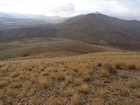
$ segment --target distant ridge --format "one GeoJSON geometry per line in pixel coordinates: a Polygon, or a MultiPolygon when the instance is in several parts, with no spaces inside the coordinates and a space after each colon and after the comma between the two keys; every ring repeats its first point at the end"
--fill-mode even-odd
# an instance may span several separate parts
{"type": "MultiPolygon", "coordinates": [[[[0,28],[0,41],[4,41],[15,40],[32,38],[39,37],[54,37],[61,38],[72,39],[92,44],[96,44],[106,46],[110,46],[130,50],[140,50],[140,21],[134,20],[126,20],[120,19],[102,14],[97,12],[98,13],[90,13],[85,15],[81,15],[73,17],[62,22],[56,23],[49,23],[49,24],[42,21],[41,25],[40,22],[35,21],[32,23],[36,23],[38,24],[28,25],[28,21],[27,23],[24,27],[17,24],[8,25],[4,27],[4,25],[3,24],[0,28]],[[8,30],[3,30],[6,29],[8,30]]],[[[24,24],[26,23],[25,21],[24,24]]]]}
{"type": "Polygon", "coordinates": [[[72,18],[56,25],[56,26],[59,31],[58,36],[61,37],[74,39],[82,41],[89,43],[107,44],[112,46],[127,47],[131,45],[132,47],[130,48],[139,49],[140,47],[139,48],[140,40],[140,21],[135,20],[130,21],[116,18],[112,17],[99,13],[89,13],[91,14],[84,15],[80,15],[72,18]]]}

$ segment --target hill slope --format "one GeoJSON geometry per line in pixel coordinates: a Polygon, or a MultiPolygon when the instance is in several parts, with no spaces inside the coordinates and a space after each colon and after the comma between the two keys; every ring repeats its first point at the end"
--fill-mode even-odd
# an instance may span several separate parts
{"type": "Polygon", "coordinates": [[[140,35],[140,29],[139,31],[140,26],[140,22],[138,21],[128,21],[115,18],[111,17],[101,14],[89,14],[85,15],[81,15],[70,19],[58,24],[56,24],[56,26],[59,31],[58,36],[61,37],[74,39],[86,42],[91,43],[109,44],[115,46],[119,46],[123,47],[125,43],[126,46],[125,47],[132,45],[132,47],[137,49],[139,45],[140,39],[139,41],[140,35]]]}
{"type": "Polygon", "coordinates": [[[73,39],[76,40],[92,44],[97,44],[107,46],[120,47],[118,48],[133,50],[140,50],[140,22],[135,20],[131,21],[123,20],[112,17],[107,16],[102,14],[86,14],[88,15],[83,15],[77,16],[60,23],[50,24],[44,24],[29,26],[20,27],[15,25],[12,25],[12,27],[16,27],[15,29],[1,30],[0,33],[0,41],[4,41],[15,40],[32,38],[41,37],[49,37],[73,39]]]}
{"type": "Polygon", "coordinates": [[[67,39],[53,38],[35,38],[33,39],[26,39],[17,41],[7,42],[0,43],[0,59],[5,59],[19,57],[29,57],[33,58],[48,57],[55,57],[59,56],[83,54],[95,52],[100,52],[112,50],[116,50],[111,48],[102,47],[98,45],[87,44],[87,43],[82,42],[74,40],[67,39]]]}

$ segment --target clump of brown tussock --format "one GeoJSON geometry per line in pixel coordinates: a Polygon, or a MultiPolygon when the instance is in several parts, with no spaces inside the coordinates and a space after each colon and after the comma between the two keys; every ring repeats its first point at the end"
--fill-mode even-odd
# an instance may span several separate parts
{"type": "Polygon", "coordinates": [[[128,64],[128,69],[133,70],[137,69],[136,65],[134,64],[128,64]]]}
{"type": "Polygon", "coordinates": [[[48,88],[49,84],[48,80],[45,78],[41,78],[39,81],[40,86],[44,88],[48,88]]]}
{"type": "Polygon", "coordinates": [[[100,76],[103,77],[108,77],[112,75],[116,75],[117,73],[117,72],[111,64],[107,63],[105,64],[104,64],[100,71],[100,76]]]}
{"type": "Polygon", "coordinates": [[[62,104],[71,105],[105,105],[103,104],[112,105],[125,105],[132,104],[139,105],[140,92],[139,91],[140,85],[139,85],[140,63],[139,65],[140,58],[140,54],[135,55],[131,55],[123,53],[123,54],[115,52],[111,53],[110,52],[106,53],[102,53],[86,54],[79,56],[64,57],[58,58],[37,59],[17,60],[15,59],[11,61],[9,60],[0,62],[3,66],[0,69],[0,100],[2,104],[7,105],[14,104],[12,105],[22,104],[39,105],[37,104],[52,105],[64,105],[62,104]],[[121,99],[123,101],[117,101],[121,99]],[[107,78],[100,78],[105,77],[107,78]]]}
{"type": "Polygon", "coordinates": [[[76,78],[74,81],[75,84],[78,85],[82,83],[84,81],[80,78],[76,78]]]}
{"type": "Polygon", "coordinates": [[[129,89],[125,88],[127,87],[122,86],[121,88],[120,86],[120,95],[124,97],[129,97],[130,95],[129,89]]]}
{"type": "Polygon", "coordinates": [[[19,76],[21,74],[18,72],[13,72],[11,75],[12,78],[15,78],[19,76]]]}
{"type": "Polygon", "coordinates": [[[6,95],[9,97],[13,97],[15,94],[15,90],[8,88],[6,91],[6,95]]]}
{"type": "Polygon", "coordinates": [[[110,74],[115,75],[117,74],[117,72],[112,64],[107,63],[103,65],[103,68],[107,69],[110,73],[110,74]]]}
{"type": "Polygon", "coordinates": [[[72,97],[71,96],[70,105],[80,105],[80,98],[77,94],[75,95],[72,97]]]}
{"type": "Polygon", "coordinates": [[[8,82],[4,80],[3,79],[0,83],[0,88],[4,87],[8,85],[8,82]]]}
{"type": "Polygon", "coordinates": [[[54,78],[60,80],[65,80],[66,76],[65,72],[61,71],[59,73],[58,71],[55,75],[54,73],[54,78]]]}
{"type": "Polygon", "coordinates": [[[100,70],[100,76],[103,77],[109,77],[111,75],[108,69],[103,68],[103,69],[100,70]]]}
{"type": "Polygon", "coordinates": [[[101,64],[100,62],[96,64],[97,67],[101,67],[102,66],[102,62],[101,64]]]}
{"type": "Polygon", "coordinates": [[[89,86],[86,84],[82,84],[80,87],[80,91],[84,93],[88,93],[90,90],[89,86]]]}
{"type": "Polygon", "coordinates": [[[51,97],[46,104],[47,105],[62,105],[62,103],[60,99],[61,98],[51,97]]]}
{"type": "Polygon", "coordinates": [[[22,83],[20,82],[16,82],[12,83],[11,87],[14,88],[21,88],[22,87],[22,83]]]}
{"type": "Polygon", "coordinates": [[[82,74],[83,80],[88,81],[92,78],[91,77],[89,73],[87,72],[86,72],[82,74]]]}
{"type": "Polygon", "coordinates": [[[140,81],[134,80],[129,80],[128,82],[128,86],[132,88],[135,88],[140,87],[140,81]]]}
{"type": "Polygon", "coordinates": [[[126,63],[122,62],[116,62],[114,65],[114,66],[116,69],[120,69],[121,70],[122,69],[126,69],[127,67],[126,68],[126,63]]]}
{"type": "Polygon", "coordinates": [[[38,105],[37,98],[38,97],[34,96],[32,98],[31,96],[30,103],[32,105],[38,105]]]}
{"type": "Polygon", "coordinates": [[[34,84],[37,80],[37,76],[34,74],[32,74],[30,80],[31,78],[31,80],[34,84]]]}
{"type": "Polygon", "coordinates": [[[75,92],[74,88],[70,87],[69,87],[65,90],[64,91],[64,96],[68,97],[73,95],[75,92]]]}

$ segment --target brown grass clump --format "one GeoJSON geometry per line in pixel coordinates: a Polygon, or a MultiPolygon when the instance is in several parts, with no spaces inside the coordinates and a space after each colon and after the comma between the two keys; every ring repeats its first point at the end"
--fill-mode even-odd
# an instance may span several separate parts
{"type": "Polygon", "coordinates": [[[35,74],[32,74],[31,76],[31,80],[34,84],[37,80],[37,78],[35,74]]]}
{"type": "Polygon", "coordinates": [[[46,88],[48,88],[49,84],[47,79],[46,79],[43,78],[39,80],[39,82],[41,86],[41,87],[46,88]]]}
{"type": "Polygon", "coordinates": [[[86,84],[82,84],[80,87],[80,91],[84,93],[88,93],[90,89],[88,85],[86,84]]]}
{"type": "Polygon", "coordinates": [[[129,90],[126,88],[124,87],[120,89],[120,95],[124,97],[129,97],[130,95],[129,90]]]}
{"type": "Polygon", "coordinates": [[[38,105],[37,98],[36,96],[33,96],[30,100],[31,105],[38,105]]]}
{"type": "Polygon", "coordinates": [[[78,95],[73,95],[75,96],[71,97],[70,105],[80,105],[80,99],[78,95]]]}
{"type": "Polygon", "coordinates": [[[100,70],[100,76],[103,77],[109,77],[110,75],[110,74],[109,70],[108,70],[104,68],[100,70]]]}
{"type": "Polygon", "coordinates": [[[86,73],[82,75],[83,79],[83,80],[88,81],[92,78],[91,77],[88,73],[86,73]]]}
{"type": "Polygon", "coordinates": [[[136,65],[134,64],[128,64],[128,69],[130,69],[131,71],[131,69],[135,70],[136,69],[136,65]]]}
{"type": "Polygon", "coordinates": [[[66,74],[62,71],[58,72],[52,74],[53,78],[60,80],[65,80],[66,76],[66,74]]]}
{"type": "Polygon", "coordinates": [[[51,97],[46,104],[47,105],[62,105],[62,103],[59,98],[53,97],[51,97]]]}
{"type": "Polygon", "coordinates": [[[3,80],[1,81],[0,82],[0,88],[7,86],[8,82],[7,84],[7,81],[3,80]]]}
{"type": "Polygon", "coordinates": [[[78,85],[82,83],[84,81],[80,78],[76,78],[74,81],[75,84],[78,85]]]}
{"type": "Polygon", "coordinates": [[[64,96],[68,97],[73,95],[75,92],[75,91],[72,87],[68,87],[64,92],[64,96]]]}
{"type": "Polygon", "coordinates": [[[140,81],[133,80],[129,80],[128,82],[128,86],[132,88],[135,88],[140,87],[140,81]]]}
{"type": "Polygon", "coordinates": [[[15,88],[21,88],[22,87],[22,83],[20,82],[14,82],[13,84],[12,82],[12,87],[15,88]]]}
{"type": "Polygon", "coordinates": [[[9,97],[13,97],[15,95],[15,91],[12,89],[8,88],[6,92],[6,95],[9,97]]]}
{"type": "Polygon", "coordinates": [[[99,62],[98,64],[97,62],[97,67],[101,67],[102,65],[103,64],[99,62]]]}
{"type": "Polygon", "coordinates": [[[127,69],[127,64],[123,62],[116,62],[114,65],[115,68],[118,69],[122,70],[123,69],[127,69]]]}

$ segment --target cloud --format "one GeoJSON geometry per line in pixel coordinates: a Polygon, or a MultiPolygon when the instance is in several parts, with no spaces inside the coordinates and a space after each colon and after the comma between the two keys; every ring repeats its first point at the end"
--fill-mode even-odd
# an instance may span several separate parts
{"type": "Polygon", "coordinates": [[[74,13],[75,13],[75,7],[73,3],[67,3],[67,4],[57,7],[52,7],[51,11],[54,13],[60,13],[68,15],[70,15],[74,13]]]}
{"type": "Polygon", "coordinates": [[[139,15],[140,7],[140,0],[58,0],[60,1],[56,0],[0,0],[0,11],[3,12],[11,12],[27,14],[42,14],[50,16],[57,15],[65,17],[78,15],[84,13],[84,14],[97,11],[102,13],[105,14],[113,16],[128,18],[133,19],[139,19],[140,21],[140,13],[139,15]]]}

